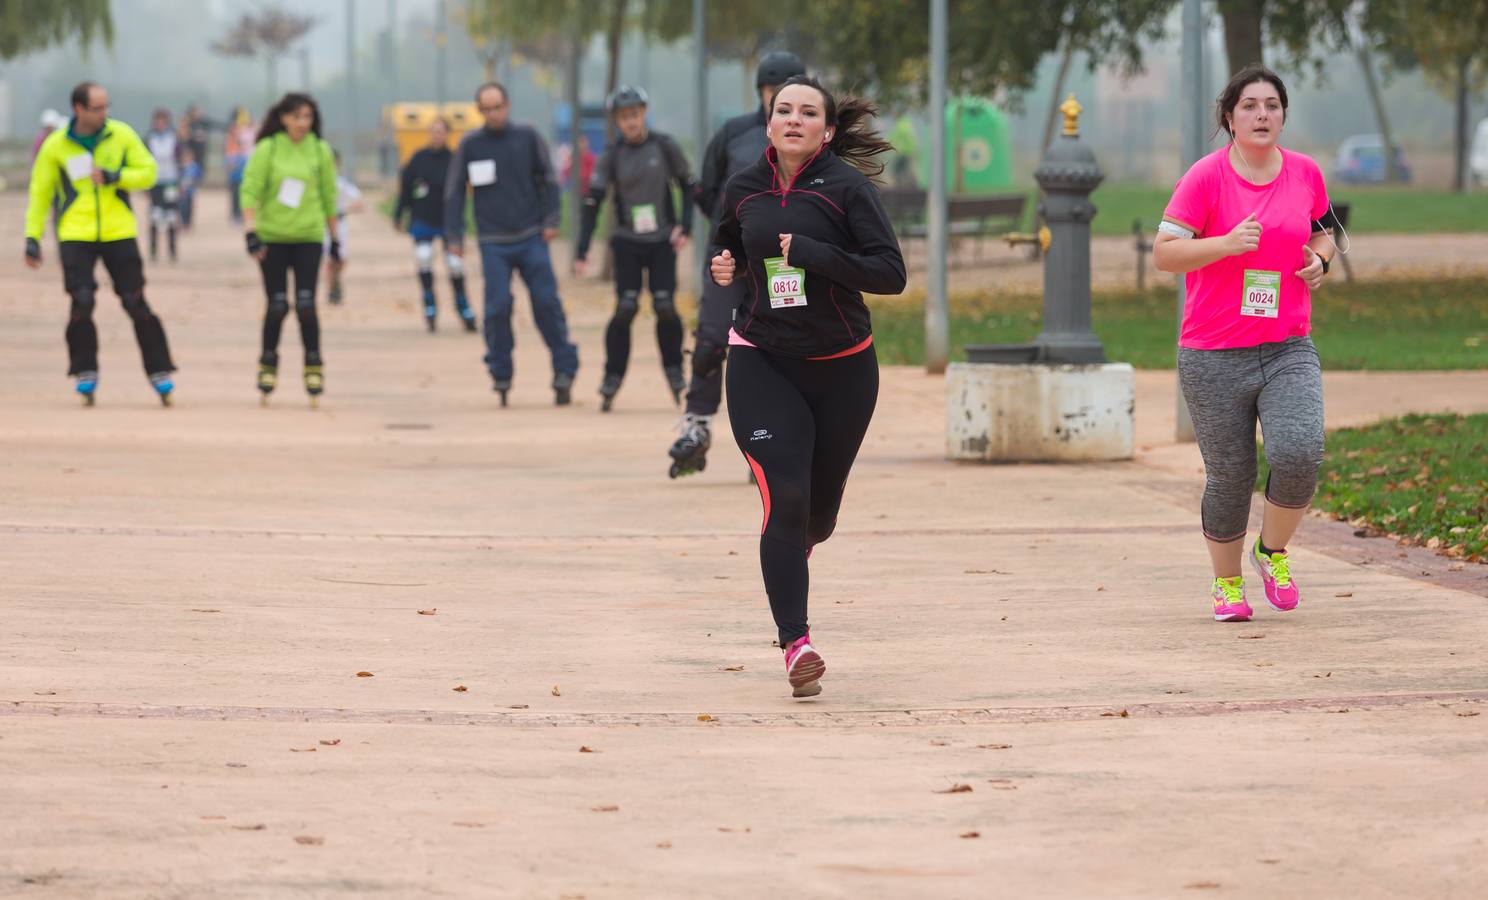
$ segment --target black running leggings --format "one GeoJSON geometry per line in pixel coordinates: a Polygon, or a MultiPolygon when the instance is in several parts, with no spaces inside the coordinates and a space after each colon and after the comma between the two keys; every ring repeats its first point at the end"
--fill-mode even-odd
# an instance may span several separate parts
{"type": "Polygon", "coordinates": [[[760,549],[762,576],[782,647],[806,634],[809,578],[807,560],[811,547],[826,540],[834,530],[848,476],[875,409],[878,387],[878,368],[874,348],[836,359],[810,360],[783,357],[748,347],[731,347],[726,378],[730,422],[735,437],[757,479],[764,512],[760,549]]]}
{"type": "Polygon", "coordinates": [[[295,292],[294,307],[299,324],[304,348],[306,365],[321,365],[319,326],[315,303],[318,270],[323,251],[321,242],[308,243],[265,243],[265,256],[260,262],[268,303],[263,327],[261,365],[278,366],[278,349],[283,323],[289,312],[288,283],[290,270],[294,272],[295,292]]]}
{"type": "Polygon", "coordinates": [[[616,238],[611,240],[618,303],[606,331],[606,374],[623,377],[627,370],[631,347],[631,325],[638,311],[643,271],[647,274],[656,319],[656,335],[663,367],[680,369],[683,361],[682,345],[684,328],[675,306],[676,270],[676,253],[668,242],[643,242],[616,238]]]}

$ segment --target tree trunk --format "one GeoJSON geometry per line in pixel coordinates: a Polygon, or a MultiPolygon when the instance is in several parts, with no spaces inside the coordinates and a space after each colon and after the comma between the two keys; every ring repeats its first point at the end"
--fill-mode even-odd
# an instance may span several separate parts
{"type": "Polygon", "coordinates": [[[269,104],[271,105],[278,100],[277,91],[277,81],[278,57],[269,53],[265,58],[266,66],[266,84],[269,104]]]}
{"type": "Polygon", "coordinates": [[[1461,193],[1466,192],[1468,183],[1467,167],[1470,88],[1469,77],[1470,57],[1465,56],[1458,61],[1456,87],[1456,107],[1454,145],[1454,191],[1461,193]]]}
{"type": "Polygon", "coordinates": [[[1367,92],[1374,110],[1382,140],[1386,148],[1385,161],[1386,183],[1395,183],[1399,177],[1397,162],[1393,150],[1394,146],[1385,107],[1383,103],[1368,46],[1355,40],[1355,49],[1363,74],[1367,92]]]}
{"type": "MultiPolygon", "coordinates": [[[[618,76],[625,19],[628,4],[628,0],[612,0],[611,16],[606,37],[608,56],[608,64],[606,80],[606,98],[612,95],[618,85],[618,76]]],[[[615,137],[615,125],[612,117],[607,119],[606,130],[608,142],[613,142],[615,137]]]]}
{"type": "Polygon", "coordinates": [[[1221,15],[1224,23],[1226,48],[1230,74],[1234,74],[1247,65],[1264,63],[1262,40],[1262,24],[1265,12],[1266,0],[1228,0],[1220,3],[1221,15]]]}

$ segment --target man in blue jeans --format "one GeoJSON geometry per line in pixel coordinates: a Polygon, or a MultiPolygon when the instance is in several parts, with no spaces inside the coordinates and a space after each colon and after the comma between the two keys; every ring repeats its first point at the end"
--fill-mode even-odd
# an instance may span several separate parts
{"type": "Polygon", "coordinates": [[[550,351],[554,373],[552,385],[557,405],[569,405],[578,362],[577,348],[570,340],[547,243],[557,236],[560,219],[560,191],[545,142],[531,126],[509,123],[509,99],[505,87],[493,82],[482,85],[476,93],[476,102],[485,120],[485,127],[466,134],[455,151],[446,183],[445,230],[450,254],[463,257],[464,212],[467,187],[472,191],[475,222],[482,263],[485,294],[484,334],[487,346],[486,362],[504,407],[513,377],[511,316],[512,310],[511,276],[519,271],[530,295],[536,324],[550,351]]]}

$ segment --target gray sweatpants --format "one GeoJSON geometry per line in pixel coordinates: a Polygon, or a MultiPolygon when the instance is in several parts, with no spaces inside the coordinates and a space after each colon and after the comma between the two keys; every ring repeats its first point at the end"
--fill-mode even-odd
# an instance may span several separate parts
{"type": "Polygon", "coordinates": [[[1205,536],[1220,543],[1241,539],[1245,535],[1256,476],[1255,427],[1259,419],[1270,473],[1266,487],[1266,499],[1278,506],[1301,509],[1311,503],[1324,447],[1324,412],[1320,364],[1316,349],[1309,337],[1293,337],[1281,342],[1240,349],[1205,350],[1179,348],[1178,373],[1206,469],[1206,485],[1202,503],[1202,525],[1205,536]]]}

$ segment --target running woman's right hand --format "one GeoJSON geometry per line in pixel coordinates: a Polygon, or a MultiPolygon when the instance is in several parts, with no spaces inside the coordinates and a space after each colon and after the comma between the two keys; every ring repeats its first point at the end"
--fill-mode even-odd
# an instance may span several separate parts
{"type": "Polygon", "coordinates": [[[33,269],[39,268],[42,264],[42,254],[39,242],[34,238],[26,237],[25,261],[27,266],[33,269]]]}
{"type": "Polygon", "coordinates": [[[245,233],[245,242],[247,251],[250,256],[260,261],[264,259],[266,255],[266,249],[259,237],[256,231],[249,231],[245,233]]]}
{"type": "Polygon", "coordinates": [[[1224,245],[1227,255],[1233,256],[1257,250],[1259,245],[1262,228],[1253,212],[1226,235],[1224,245]]]}
{"type": "Polygon", "coordinates": [[[732,258],[729,250],[725,249],[720,254],[712,258],[710,268],[713,279],[720,287],[726,287],[730,285],[734,276],[736,265],[736,261],[732,258]]]}

